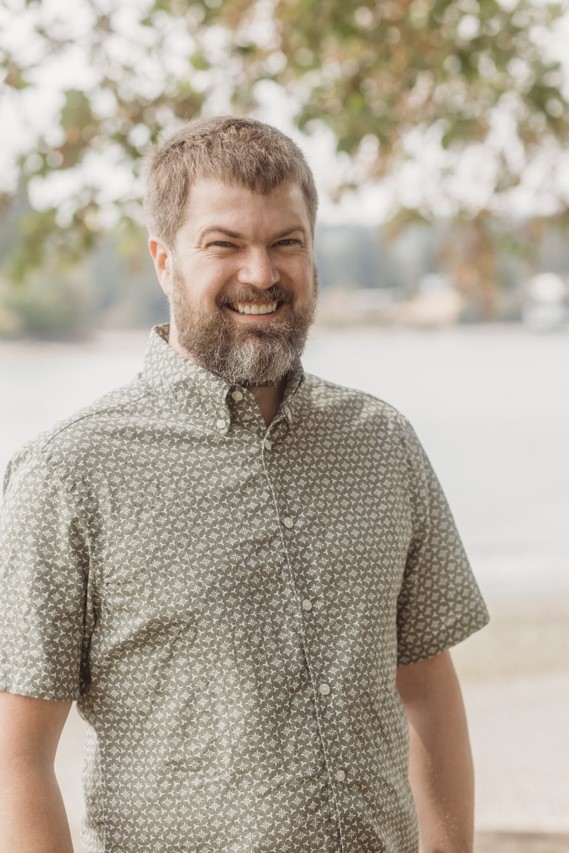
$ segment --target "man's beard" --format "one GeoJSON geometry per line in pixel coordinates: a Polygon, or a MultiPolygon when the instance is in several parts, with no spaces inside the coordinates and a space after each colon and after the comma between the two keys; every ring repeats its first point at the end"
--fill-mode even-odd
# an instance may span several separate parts
{"type": "Polygon", "coordinates": [[[197,364],[225,379],[228,383],[251,387],[275,384],[291,370],[302,354],[310,327],[315,317],[318,288],[318,273],[313,267],[313,291],[306,306],[299,308],[294,307],[291,295],[277,283],[265,291],[243,285],[229,297],[221,295],[216,301],[216,307],[212,310],[197,307],[191,303],[191,283],[187,287],[178,269],[173,270],[174,288],[170,304],[179,343],[197,364]],[[232,305],[238,302],[283,302],[287,304],[287,317],[256,325],[233,322],[225,307],[231,301],[232,305]]]}

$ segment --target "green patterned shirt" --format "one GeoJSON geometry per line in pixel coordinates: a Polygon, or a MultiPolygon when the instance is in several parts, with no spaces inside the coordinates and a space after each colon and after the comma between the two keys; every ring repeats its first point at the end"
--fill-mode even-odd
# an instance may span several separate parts
{"type": "Polygon", "coordinates": [[[109,394],[25,446],[8,465],[0,527],[0,690],[48,699],[74,700],[88,724],[83,835],[85,853],[412,853],[418,850],[416,819],[409,785],[406,719],[395,686],[396,666],[434,656],[483,626],[489,619],[440,486],[410,425],[402,415],[378,398],[305,374],[300,364],[291,373],[280,409],[267,429],[252,394],[187,361],[167,345],[167,325],[152,330],[142,373],[127,386],[109,394]]]}

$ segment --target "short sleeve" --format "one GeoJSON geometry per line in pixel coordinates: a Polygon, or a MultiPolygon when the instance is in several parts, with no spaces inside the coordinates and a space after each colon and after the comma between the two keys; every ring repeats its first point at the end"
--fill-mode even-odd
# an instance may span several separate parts
{"type": "Polygon", "coordinates": [[[398,597],[397,620],[398,644],[398,665],[410,664],[431,657],[460,642],[489,622],[488,612],[472,571],[444,493],[429,461],[412,427],[404,421],[403,441],[408,463],[408,485],[413,524],[412,537],[407,556],[402,586],[398,597]]]}
{"type": "Polygon", "coordinates": [[[10,465],[5,480],[4,500],[0,512],[0,690],[40,698],[56,700],[74,700],[80,696],[83,651],[88,550],[84,526],[71,493],[40,453],[29,455],[10,465]]]}

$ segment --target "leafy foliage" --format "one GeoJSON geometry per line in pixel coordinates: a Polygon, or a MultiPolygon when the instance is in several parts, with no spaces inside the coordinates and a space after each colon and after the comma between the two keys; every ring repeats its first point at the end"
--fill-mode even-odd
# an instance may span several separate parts
{"type": "Polygon", "coordinates": [[[22,239],[11,258],[11,275],[20,279],[52,253],[74,260],[92,245],[97,236],[120,221],[140,222],[140,164],[145,147],[160,131],[203,112],[246,112],[256,109],[259,81],[270,81],[286,90],[296,106],[298,126],[308,131],[322,124],[333,130],[339,150],[349,153],[357,167],[348,185],[370,178],[392,180],[417,161],[430,177],[431,190],[418,186],[414,194],[394,192],[394,229],[414,216],[429,219],[441,214],[476,221],[479,235],[485,218],[508,209],[531,164],[541,158],[549,162],[549,212],[564,216],[568,207],[555,171],[569,139],[569,112],[561,63],[548,46],[565,9],[563,3],[530,0],[363,0],[353,5],[342,0],[140,0],[77,0],[70,11],[53,12],[54,5],[40,0],[5,0],[0,15],[0,68],[8,114],[33,126],[29,113],[46,77],[56,68],[62,77],[55,131],[46,132],[40,123],[22,147],[16,167],[38,211],[23,223],[22,239]],[[465,161],[475,173],[480,160],[480,187],[475,200],[460,188],[455,175],[465,161]],[[75,62],[85,70],[74,75],[75,62]]]}

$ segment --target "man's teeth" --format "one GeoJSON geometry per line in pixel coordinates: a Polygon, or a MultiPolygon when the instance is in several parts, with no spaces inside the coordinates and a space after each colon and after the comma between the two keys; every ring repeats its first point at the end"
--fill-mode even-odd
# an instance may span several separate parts
{"type": "Polygon", "coordinates": [[[258,304],[252,303],[237,303],[232,307],[241,314],[266,314],[275,312],[279,303],[273,302],[271,303],[258,304]]]}

